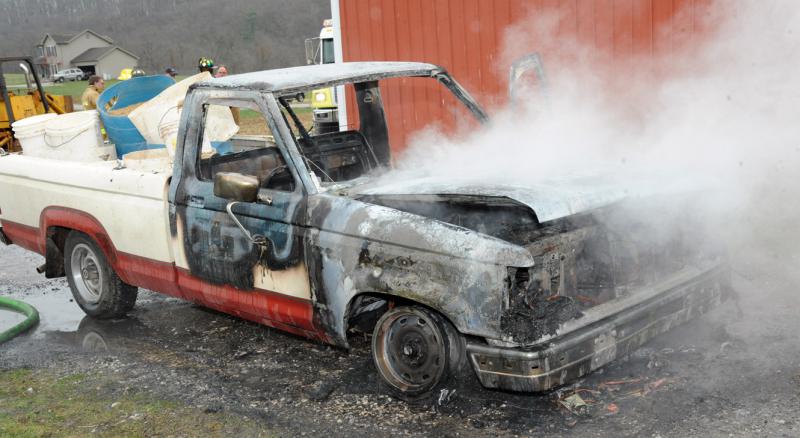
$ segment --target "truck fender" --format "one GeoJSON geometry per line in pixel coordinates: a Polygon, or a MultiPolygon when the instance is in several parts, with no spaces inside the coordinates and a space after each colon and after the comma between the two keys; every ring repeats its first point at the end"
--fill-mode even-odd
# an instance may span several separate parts
{"type": "Polygon", "coordinates": [[[96,242],[118,275],[122,276],[117,267],[117,252],[106,231],[97,219],[85,212],[65,207],[50,206],[44,209],[40,215],[39,236],[39,246],[46,258],[47,265],[45,272],[47,278],[53,278],[47,275],[63,276],[63,242],[67,235],[60,235],[56,230],[61,229],[67,231],[78,231],[84,233],[96,242]],[[62,246],[58,246],[59,242],[62,246]]]}

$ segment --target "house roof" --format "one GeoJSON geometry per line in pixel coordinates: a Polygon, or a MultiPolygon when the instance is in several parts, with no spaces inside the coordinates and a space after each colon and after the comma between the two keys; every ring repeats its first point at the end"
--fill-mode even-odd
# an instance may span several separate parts
{"type": "Polygon", "coordinates": [[[90,29],[86,29],[76,34],[64,34],[46,33],[42,39],[40,45],[43,45],[48,36],[48,35],[55,40],[56,44],[68,44],[87,32],[88,32],[105,41],[110,45],[114,43],[112,39],[106,36],[100,34],[90,29]]]}
{"type": "Polygon", "coordinates": [[[69,42],[75,35],[76,34],[49,34],[52,39],[58,44],[65,44],[69,42]]]}
{"type": "Polygon", "coordinates": [[[116,46],[109,46],[105,47],[102,47],[87,49],[69,62],[72,64],[92,62],[98,61],[115,50],[119,50],[128,55],[138,60],[139,57],[126,50],[116,46]]]}
{"type": "Polygon", "coordinates": [[[92,48],[85,51],[70,61],[72,64],[84,62],[98,61],[109,52],[115,48],[112,46],[108,46],[106,47],[102,47],[92,48]]]}

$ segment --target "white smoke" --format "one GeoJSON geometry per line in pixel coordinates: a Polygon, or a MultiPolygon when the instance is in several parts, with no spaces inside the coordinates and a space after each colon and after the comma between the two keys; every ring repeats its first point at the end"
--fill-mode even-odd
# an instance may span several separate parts
{"type": "Polygon", "coordinates": [[[455,139],[432,129],[418,134],[398,163],[399,173],[392,178],[404,178],[410,173],[489,183],[534,184],[567,176],[600,173],[662,175],[657,178],[691,181],[711,176],[725,187],[726,203],[719,216],[737,215],[737,220],[754,220],[739,214],[772,209],[768,218],[786,220],[797,217],[800,165],[800,3],[789,0],[763,2],[752,0],[738,2],[734,11],[726,1],[718,4],[722,19],[708,25],[714,29],[702,46],[696,45],[682,54],[675,51],[662,59],[630,61],[635,68],[640,63],[643,71],[653,65],[667,73],[654,82],[647,74],[626,78],[624,84],[605,84],[598,71],[597,57],[592,57],[588,49],[560,38],[546,37],[557,17],[536,18],[513,29],[506,39],[508,53],[532,52],[538,48],[559,47],[572,62],[572,68],[550,72],[548,99],[522,99],[516,106],[496,111],[489,127],[455,139]]]}
{"type": "MultiPolygon", "coordinates": [[[[795,354],[791,344],[768,341],[775,332],[796,333],[800,326],[795,315],[800,302],[800,272],[796,268],[800,255],[800,83],[800,2],[791,0],[719,2],[714,6],[720,13],[707,40],[682,54],[676,51],[658,60],[632,60],[633,66],[661,72],[654,84],[645,73],[642,78],[625,78],[624,83],[607,82],[608,77],[597,73],[599,59],[586,49],[562,40],[547,40],[548,28],[558,17],[528,22],[508,33],[508,52],[518,54],[555,46],[567,51],[571,67],[549,70],[549,98],[546,106],[540,98],[527,100],[528,104],[496,111],[488,128],[454,138],[431,129],[417,135],[390,178],[400,179],[421,174],[476,182],[523,185],[545,183],[574,175],[610,173],[618,177],[647,174],[659,184],[701,181],[711,176],[722,189],[695,199],[694,205],[676,204],[673,209],[678,218],[703,216],[703,227],[727,245],[744,316],[726,310],[717,315],[724,330],[754,347],[745,353],[748,361],[774,367],[774,358],[795,354]]],[[[645,220],[661,220],[655,214],[639,211],[645,220]]],[[[711,373],[705,381],[710,386],[721,377],[711,373]]],[[[634,189],[640,180],[632,177],[627,183],[634,189]]]]}

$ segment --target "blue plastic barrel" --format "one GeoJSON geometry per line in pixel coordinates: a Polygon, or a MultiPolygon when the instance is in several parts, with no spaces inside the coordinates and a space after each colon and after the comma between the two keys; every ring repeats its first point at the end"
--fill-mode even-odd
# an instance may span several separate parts
{"type": "Polygon", "coordinates": [[[99,114],[109,139],[115,145],[117,154],[120,158],[128,153],[141,150],[161,148],[166,147],[162,144],[148,144],[144,138],[126,115],[111,115],[108,111],[122,108],[149,100],[156,96],[176,82],[170,77],[165,75],[137,77],[116,83],[107,89],[99,96],[97,104],[99,114]],[[107,107],[109,102],[113,102],[113,106],[107,107]]]}

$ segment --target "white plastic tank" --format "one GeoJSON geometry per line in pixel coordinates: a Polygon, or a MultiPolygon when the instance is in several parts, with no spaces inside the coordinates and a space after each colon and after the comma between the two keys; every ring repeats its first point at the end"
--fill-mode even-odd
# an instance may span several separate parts
{"type": "Polygon", "coordinates": [[[179,128],[180,116],[181,110],[177,108],[174,108],[167,111],[162,118],[158,128],[162,143],[164,144],[171,159],[174,159],[179,128]]]}
{"type": "Polygon", "coordinates": [[[100,128],[100,119],[96,110],[88,110],[64,114],[45,122],[44,147],[31,150],[23,150],[23,154],[56,159],[86,162],[116,159],[116,154],[113,147],[105,147],[100,128]]]}
{"type": "MultiPolygon", "coordinates": [[[[165,144],[170,156],[174,156],[176,139],[184,101],[187,91],[192,84],[212,79],[211,73],[203,72],[187,78],[169,87],[153,98],[139,106],[128,115],[131,122],[138,130],[148,144],[165,144]]],[[[217,142],[227,141],[239,131],[239,126],[235,123],[232,112],[228,107],[219,105],[212,105],[206,117],[204,131],[206,139],[217,142]]],[[[213,152],[210,144],[202,150],[207,153],[213,152]]]]}
{"type": "Polygon", "coordinates": [[[41,150],[45,147],[44,140],[45,126],[46,122],[56,117],[58,114],[50,113],[30,117],[16,121],[12,125],[15,138],[18,140],[24,152],[41,150]]]}

